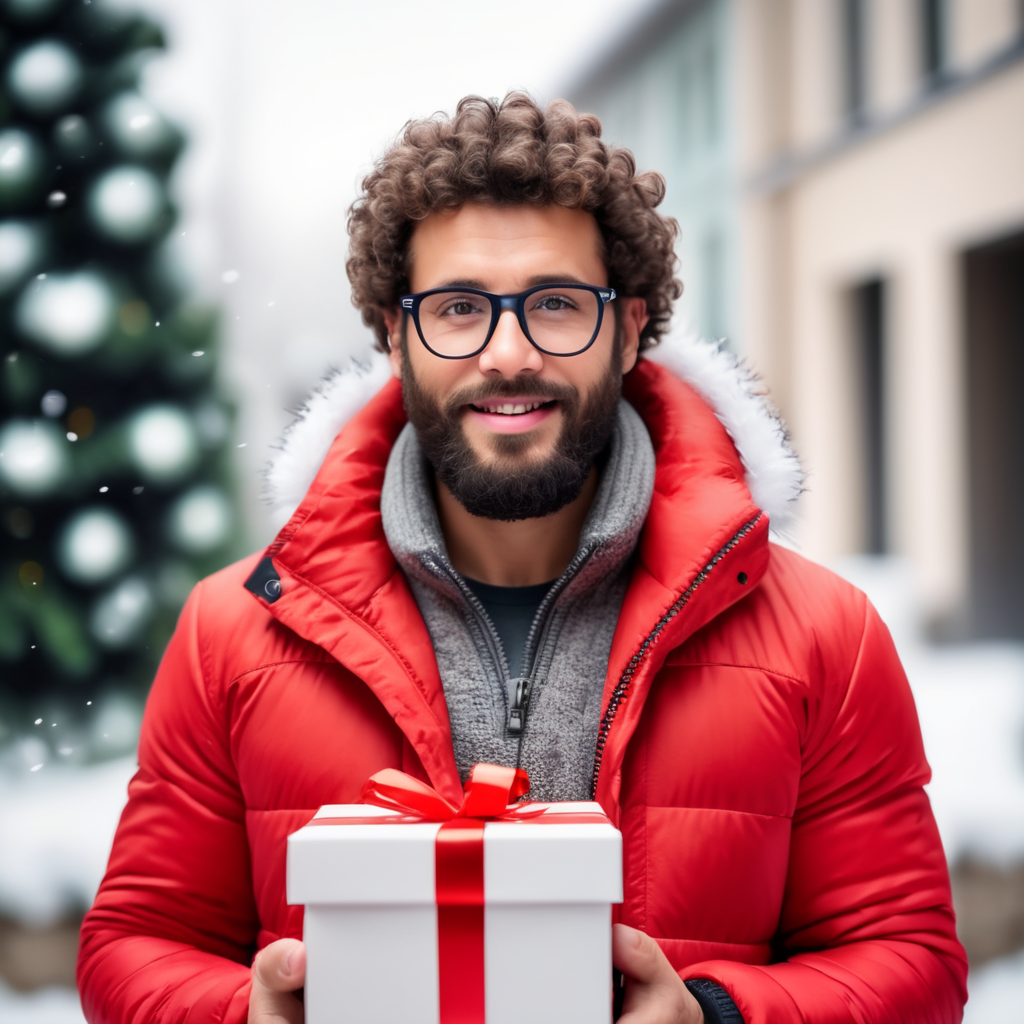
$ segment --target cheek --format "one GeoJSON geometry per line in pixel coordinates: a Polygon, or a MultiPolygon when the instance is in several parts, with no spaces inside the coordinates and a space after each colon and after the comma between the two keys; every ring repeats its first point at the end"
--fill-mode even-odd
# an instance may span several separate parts
{"type": "Polygon", "coordinates": [[[460,385],[468,382],[469,367],[462,365],[466,361],[446,360],[434,357],[420,346],[419,352],[414,348],[410,348],[408,356],[410,367],[421,390],[429,394],[437,401],[443,404],[447,396],[460,385]]]}
{"type": "MultiPolygon", "coordinates": [[[[566,362],[580,361],[569,370],[568,382],[578,389],[581,399],[590,394],[603,382],[610,371],[615,356],[614,349],[614,323],[609,324],[610,317],[606,317],[601,332],[589,350],[566,362]]],[[[614,373],[621,376],[617,358],[614,373]]]]}

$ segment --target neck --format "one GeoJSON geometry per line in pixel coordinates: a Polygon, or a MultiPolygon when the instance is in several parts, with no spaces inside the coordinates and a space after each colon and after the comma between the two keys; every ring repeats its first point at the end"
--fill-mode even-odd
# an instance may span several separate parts
{"type": "Polygon", "coordinates": [[[462,575],[491,585],[510,587],[535,585],[553,580],[564,572],[578,549],[581,532],[597,490],[599,475],[597,468],[593,466],[578,498],[558,511],[542,518],[506,522],[479,517],[470,514],[439,480],[436,484],[438,516],[451,564],[462,575]]]}

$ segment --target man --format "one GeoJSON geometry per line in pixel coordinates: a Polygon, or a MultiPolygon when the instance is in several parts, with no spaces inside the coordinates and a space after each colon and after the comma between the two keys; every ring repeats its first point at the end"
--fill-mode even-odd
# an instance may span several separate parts
{"type": "MultiPolygon", "coordinates": [[[[887,632],[861,593],[768,540],[769,520],[799,488],[799,475],[778,424],[730,359],[696,345],[667,354],[679,376],[642,354],[664,334],[674,297],[673,224],[655,212],[664,188],[657,175],[636,175],[630,154],[601,142],[597,120],[514,93],[500,105],[467,98],[454,117],[412,123],[367,179],[350,219],[352,294],[387,352],[393,380],[339,431],[299,507],[267,552],[204,581],[187,604],[149,699],[135,776],[101,891],[83,927],[79,978],[86,1015],[96,1021],[301,1021],[302,910],[285,905],[285,840],[320,804],[356,801],[366,777],[389,765],[416,775],[456,801],[469,766],[481,760],[526,767],[537,799],[597,798],[624,835],[625,895],[613,936],[613,959],[626,978],[623,1021],[638,1024],[960,1020],[967,963],[955,935],[945,862],[922,784],[929,778],[911,697],[887,632]]],[[[306,443],[346,403],[345,384],[321,396],[316,422],[290,434],[285,459],[314,459],[306,443]]]]}

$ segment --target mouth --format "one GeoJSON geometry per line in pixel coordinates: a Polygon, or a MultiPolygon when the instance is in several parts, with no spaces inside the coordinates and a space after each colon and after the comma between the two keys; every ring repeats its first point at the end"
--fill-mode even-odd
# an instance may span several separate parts
{"type": "Polygon", "coordinates": [[[557,403],[553,400],[523,398],[511,399],[498,399],[486,400],[479,403],[470,403],[470,408],[481,413],[509,416],[520,416],[546,406],[552,406],[557,403]]]}
{"type": "Polygon", "coordinates": [[[558,401],[530,396],[524,396],[513,398],[493,398],[470,403],[465,407],[470,418],[475,420],[488,429],[502,433],[513,433],[532,429],[552,415],[559,405],[558,401]]]}

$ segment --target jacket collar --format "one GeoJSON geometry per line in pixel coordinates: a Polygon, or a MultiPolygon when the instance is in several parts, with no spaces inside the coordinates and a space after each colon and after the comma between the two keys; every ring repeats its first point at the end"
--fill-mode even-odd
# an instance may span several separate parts
{"type": "MultiPolygon", "coordinates": [[[[667,346],[655,359],[645,356],[624,383],[624,394],[648,426],[657,461],[654,495],[638,547],[638,558],[613,642],[604,698],[607,735],[602,741],[598,796],[609,810],[616,807],[621,761],[653,678],[669,650],[755,587],[767,564],[767,520],[788,522],[789,505],[801,491],[802,475],[783,428],[748,372],[730,355],[717,347],[691,342],[667,346]],[[728,571],[710,571],[728,550],[728,571]]],[[[267,480],[280,505],[295,499],[312,464],[320,466],[299,504],[268,550],[281,578],[282,593],[269,609],[284,625],[320,646],[369,684],[416,750],[433,785],[452,800],[462,791],[451,750],[447,710],[429,635],[382,531],[380,497],[388,457],[405,421],[399,385],[373,364],[328,380],[288,433],[267,480]],[[347,417],[356,406],[355,389],[364,394],[380,380],[387,381],[362,409],[347,417]],[[309,451],[335,430],[324,459],[309,451]]]]}
{"type": "Polygon", "coordinates": [[[616,821],[622,762],[629,741],[638,724],[648,690],[669,652],[756,587],[768,566],[768,515],[754,501],[747,482],[749,478],[736,446],[708,403],[688,384],[655,362],[643,361],[624,382],[624,394],[645,421],[654,447],[657,465],[654,496],[639,542],[638,558],[616,628],[606,678],[594,794],[616,821]]]}
{"type": "Polygon", "coordinates": [[[448,799],[459,802],[462,789],[451,748],[447,708],[429,635],[407,584],[386,541],[380,516],[380,497],[388,455],[405,422],[400,385],[392,379],[359,411],[336,437],[304,499],[267,551],[281,580],[281,595],[267,606],[272,615],[297,634],[323,648],[370,687],[414,747],[432,785],[448,799]]]}

